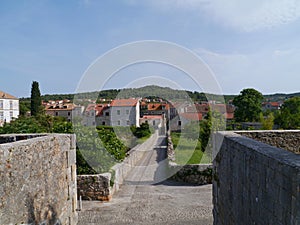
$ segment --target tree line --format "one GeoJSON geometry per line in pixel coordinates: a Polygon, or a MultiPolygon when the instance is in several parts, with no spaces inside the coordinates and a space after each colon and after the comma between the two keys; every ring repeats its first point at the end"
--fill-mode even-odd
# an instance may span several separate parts
{"type": "Polygon", "coordinates": [[[258,91],[252,88],[248,88],[242,90],[238,96],[233,99],[233,103],[236,108],[234,114],[234,118],[236,122],[260,122],[262,125],[262,129],[270,130],[276,125],[278,129],[300,129],[300,96],[295,96],[285,100],[279,110],[270,110],[262,111],[262,102],[264,99],[263,95],[258,91]]]}

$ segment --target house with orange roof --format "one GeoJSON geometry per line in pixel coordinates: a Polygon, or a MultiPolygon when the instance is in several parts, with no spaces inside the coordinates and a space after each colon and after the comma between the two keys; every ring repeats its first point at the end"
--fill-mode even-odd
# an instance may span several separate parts
{"type": "Polygon", "coordinates": [[[89,104],[86,108],[83,117],[83,125],[86,126],[91,126],[106,125],[110,125],[110,115],[109,117],[110,105],[108,104],[89,104]]]}
{"type": "Polygon", "coordinates": [[[69,122],[71,122],[74,117],[79,117],[82,115],[84,108],[83,106],[79,106],[72,103],[61,100],[57,101],[50,101],[46,103],[43,103],[43,104],[45,108],[45,112],[47,115],[63,117],[69,122]]]}
{"type": "Polygon", "coordinates": [[[164,118],[169,119],[170,111],[170,104],[161,100],[160,102],[147,102],[143,101],[141,104],[141,117],[149,115],[160,115],[158,116],[164,115],[164,118]]]}
{"type": "Polygon", "coordinates": [[[284,102],[263,102],[262,104],[262,108],[264,111],[271,110],[271,111],[275,110],[279,110],[281,107],[283,103],[284,102]]]}
{"type": "Polygon", "coordinates": [[[134,125],[138,127],[139,127],[140,111],[140,101],[141,100],[132,98],[133,99],[116,99],[111,102],[110,107],[110,125],[113,126],[130,126],[134,125]]]}
{"type": "Polygon", "coordinates": [[[19,99],[5,92],[1,91],[0,92],[0,126],[4,126],[3,125],[6,121],[7,123],[11,122],[14,118],[18,118],[19,114],[19,99]]]}
{"type": "Polygon", "coordinates": [[[163,125],[163,121],[164,123],[165,119],[164,115],[145,115],[141,118],[140,119],[140,124],[147,122],[149,125],[150,126],[151,126],[156,129],[159,128],[161,128],[163,125]]]}

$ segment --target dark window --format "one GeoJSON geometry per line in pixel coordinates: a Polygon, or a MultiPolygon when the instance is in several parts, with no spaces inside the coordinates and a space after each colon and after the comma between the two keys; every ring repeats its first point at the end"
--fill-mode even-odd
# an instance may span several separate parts
{"type": "Polygon", "coordinates": [[[178,121],[178,125],[181,126],[181,121],[178,121]]]}

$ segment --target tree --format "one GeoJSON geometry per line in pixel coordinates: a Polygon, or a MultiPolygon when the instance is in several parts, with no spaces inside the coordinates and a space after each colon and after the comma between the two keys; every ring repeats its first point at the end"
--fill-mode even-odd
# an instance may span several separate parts
{"type": "Polygon", "coordinates": [[[37,81],[33,81],[31,91],[31,114],[32,116],[36,116],[41,113],[42,109],[42,105],[41,94],[39,88],[39,83],[37,81]]]}
{"type": "Polygon", "coordinates": [[[148,122],[147,122],[140,124],[140,127],[131,126],[131,128],[130,128],[134,136],[138,138],[149,137],[151,134],[150,126],[149,126],[148,122]]]}
{"type": "Polygon", "coordinates": [[[265,117],[262,112],[261,114],[260,112],[260,121],[262,125],[262,128],[260,129],[265,130],[272,130],[274,125],[274,116],[272,112],[268,113],[265,117]]]}
{"type": "Polygon", "coordinates": [[[279,113],[276,116],[275,123],[281,127],[279,128],[288,129],[299,129],[300,127],[300,97],[293,97],[285,101],[281,108],[279,113]]]}
{"type": "Polygon", "coordinates": [[[236,122],[252,122],[259,121],[259,115],[262,111],[261,104],[263,99],[263,95],[258,91],[252,88],[247,88],[249,89],[243,89],[238,96],[233,99],[233,103],[236,107],[234,114],[236,122]]]}

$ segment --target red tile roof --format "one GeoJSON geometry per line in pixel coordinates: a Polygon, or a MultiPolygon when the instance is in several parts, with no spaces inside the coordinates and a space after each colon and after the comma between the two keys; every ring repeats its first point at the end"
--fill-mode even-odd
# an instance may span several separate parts
{"type": "Polygon", "coordinates": [[[155,119],[162,119],[162,115],[145,115],[141,118],[144,119],[150,119],[148,120],[155,119]]]}
{"type": "Polygon", "coordinates": [[[45,110],[48,111],[54,111],[61,110],[59,111],[68,110],[72,110],[76,107],[78,107],[74,104],[72,103],[69,103],[65,104],[53,104],[45,105],[45,110]]]}
{"type": "Polygon", "coordinates": [[[281,103],[279,102],[265,102],[264,101],[263,106],[270,105],[273,107],[280,107],[281,105],[281,103]]]}
{"type": "Polygon", "coordinates": [[[147,105],[149,111],[150,110],[165,110],[169,109],[169,104],[163,103],[151,103],[147,105]]]}
{"type": "Polygon", "coordinates": [[[109,105],[107,104],[89,104],[86,109],[85,112],[89,112],[88,113],[92,110],[95,110],[96,112],[96,116],[100,116],[103,115],[103,110],[109,108],[109,105]]]}
{"type": "Polygon", "coordinates": [[[137,99],[116,99],[112,101],[111,104],[112,107],[132,107],[136,106],[139,100],[137,99]]]}
{"type": "Polygon", "coordinates": [[[185,119],[193,121],[197,121],[202,120],[202,114],[200,113],[182,113],[181,112],[180,117],[186,118],[185,119]]]}
{"type": "Polygon", "coordinates": [[[228,113],[228,111],[225,115],[225,118],[228,119],[233,119],[234,117],[234,113],[228,113]]]}
{"type": "Polygon", "coordinates": [[[16,100],[19,99],[11,95],[0,90],[0,99],[14,99],[16,100]]]}

